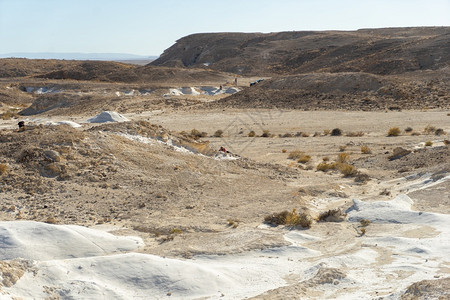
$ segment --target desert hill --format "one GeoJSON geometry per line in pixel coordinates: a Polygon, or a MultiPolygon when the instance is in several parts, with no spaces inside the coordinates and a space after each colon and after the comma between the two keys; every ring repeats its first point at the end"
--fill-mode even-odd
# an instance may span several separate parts
{"type": "Polygon", "coordinates": [[[148,66],[141,66],[109,61],[46,60],[40,59],[33,60],[25,59],[10,58],[6,59],[0,59],[0,78],[10,78],[23,77],[44,79],[67,80],[110,82],[118,82],[129,83],[140,82],[163,83],[169,80],[172,82],[213,81],[221,80],[225,81],[232,76],[217,71],[200,69],[172,68],[148,66]]]}
{"type": "Polygon", "coordinates": [[[364,72],[376,74],[397,74],[419,70],[434,70],[448,65],[450,61],[450,27],[415,27],[407,28],[365,29],[354,31],[311,31],[268,33],[210,33],[189,35],[180,39],[151,64],[155,66],[200,67],[246,75],[257,75],[292,74],[318,72],[364,72]]]}

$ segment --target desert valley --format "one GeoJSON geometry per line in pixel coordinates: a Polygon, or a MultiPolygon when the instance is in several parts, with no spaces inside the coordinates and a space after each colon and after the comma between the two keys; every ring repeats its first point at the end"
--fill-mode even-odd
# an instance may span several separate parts
{"type": "Polygon", "coordinates": [[[0,299],[449,299],[450,293],[450,27],[414,27],[338,31],[310,31],[269,33],[221,33],[195,34],[181,38],[154,61],[144,66],[110,61],[0,59],[0,299]]]}

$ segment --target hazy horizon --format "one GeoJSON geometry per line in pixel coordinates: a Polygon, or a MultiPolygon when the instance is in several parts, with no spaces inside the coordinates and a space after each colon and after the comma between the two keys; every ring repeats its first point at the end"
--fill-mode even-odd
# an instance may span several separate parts
{"type": "Polygon", "coordinates": [[[90,0],[66,1],[44,0],[39,1],[27,0],[0,0],[0,53],[125,53],[144,56],[159,56],[177,40],[189,34],[211,32],[270,32],[316,30],[354,30],[366,28],[441,26],[450,26],[450,0],[413,1],[397,0],[360,1],[350,0],[335,1],[329,0],[308,1],[280,0],[254,0],[242,1],[230,0],[226,4],[203,0],[182,1],[178,0],[159,1],[153,0],[133,0],[129,1],[109,0],[90,0]]]}

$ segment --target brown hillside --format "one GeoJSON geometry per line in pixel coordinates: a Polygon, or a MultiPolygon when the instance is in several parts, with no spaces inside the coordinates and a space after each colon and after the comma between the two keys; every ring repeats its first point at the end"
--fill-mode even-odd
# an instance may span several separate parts
{"type": "Polygon", "coordinates": [[[418,27],[416,28],[402,28],[368,29],[353,31],[320,31],[286,32],[264,34],[260,33],[214,33],[190,35],[179,40],[156,60],[150,64],[156,66],[201,67],[247,75],[255,75],[292,74],[316,72],[364,72],[376,74],[398,74],[412,71],[429,69],[434,70],[450,64],[450,27],[418,27]]]}

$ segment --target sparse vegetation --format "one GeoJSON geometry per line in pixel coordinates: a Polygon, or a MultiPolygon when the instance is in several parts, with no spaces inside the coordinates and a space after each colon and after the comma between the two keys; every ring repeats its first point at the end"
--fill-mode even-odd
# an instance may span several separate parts
{"type": "Polygon", "coordinates": [[[7,173],[8,169],[7,164],[5,163],[0,163],[0,175],[3,175],[7,173]]]}
{"type": "Polygon", "coordinates": [[[219,129],[220,130],[215,131],[214,136],[215,137],[222,137],[223,135],[223,131],[219,129]]]}
{"type": "Polygon", "coordinates": [[[404,131],[408,133],[412,132],[413,130],[413,128],[411,127],[407,127],[407,129],[406,127],[404,131]]]}
{"type": "Polygon", "coordinates": [[[282,153],[286,153],[288,151],[286,149],[282,149],[282,153]]]}
{"type": "Polygon", "coordinates": [[[306,163],[310,161],[311,160],[311,156],[309,155],[301,155],[297,161],[299,163],[305,164],[306,163]]]}
{"type": "Polygon", "coordinates": [[[342,130],[338,128],[334,128],[331,132],[331,134],[329,135],[334,136],[341,136],[342,134],[342,130]]]}
{"type": "Polygon", "coordinates": [[[190,133],[191,137],[195,139],[200,139],[198,138],[206,137],[208,134],[205,132],[200,132],[200,131],[196,129],[192,129],[190,133]]]}
{"type": "Polygon", "coordinates": [[[345,176],[348,177],[353,176],[357,174],[357,168],[352,165],[345,163],[339,163],[341,164],[337,164],[337,167],[340,172],[345,176]]]}
{"type": "Polygon", "coordinates": [[[310,228],[312,223],[312,219],[310,215],[303,212],[298,214],[295,208],[290,212],[288,211],[283,211],[279,213],[273,214],[265,217],[264,221],[265,223],[278,226],[278,225],[295,226],[301,226],[304,228],[310,228]]]}
{"type": "Polygon", "coordinates": [[[288,159],[297,160],[305,154],[302,151],[298,150],[293,150],[295,151],[291,151],[288,156],[288,159]]]}
{"type": "Polygon", "coordinates": [[[343,145],[344,146],[339,146],[339,150],[340,152],[344,152],[346,150],[347,146],[343,145]]]}
{"type": "Polygon", "coordinates": [[[430,147],[434,144],[433,143],[432,141],[429,141],[425,142],[425,144],[426,147],[430,147]]]}
{"type": "Polygon", "coordinates": [[[323,133],[325,136],[330,134],[332,132],[330,130],[326,129],[322,131],[324,132],[323,133]]]}
{"type": "Polygon", "coordinates": [[[371,149],[367,146],[363,145],[365,146],[361,146],[361,153],[364,154],[370,154],[372,153],[371,149]]]}
{"type": "Polygon", "coordinates": [[[350,132],[346,134],[346,136],[351,137],[360,137],[364,136],[365,133],[361,131],[357,131],[359,132],[350,132]]]}
{"type": "Polygon", "coordinates": [[[329,222],[340,222],[344,220],[346,215],[346,214],[342,212],[342,210],[338,208],[339,209],[335,209],[329,210],[320,214],[318,218],[318,221],[329,222]]]}
{"type": "Polygon", "coordinates": [[[262,133],[261,137],[271,137],[270,131],[268,130],[263,130],[263,135],[262,133]]]}
{"type": "Polygon", "coordinates": [[[332,170],[336,169],[336,166],[337,164],[333,162],[334,163],[321,162],[316,166],[316,170],[326,172],[330,170],[332,170]]]}
{"type": "Polygon", "coordinates": [[[20,110],[15,109],[11,109],[7,111],[1,114],[0,113],[0,118],[3,120],[9,120],[13,118],[17,118],[19,117],[18,112],[20,110]]]}
{"type": "Polygon", "coordinates": [[[173,228],[170,230],[170,234],[181,234],[182,232],[182,230],[178,228],[173,228]]]}
{"type": "Polygon", "coordinates": [[[239,225],[240,221],[239,219],[235,219],[229,218],[231,219],[227,219],[228,225],[229,226],[233,228],[237,228],[239,225]]]}
{"type": "Polygon", "coordinates": [[[342,152],[344,153],[339,153],[337,157],[337,162],[340,163],[345,163],[349,161],[350,159],[350,155],[348,153],[342,152]]]}
{"type": "Polygon", "coordinates": [[[447,133],[441,128],[439,128],[435,130],[435,135],[440,136],[440,135],[444,135],[447,133]]]}
{"type": "Polygon", "coordinates": [[[424,129],[423,133],[424,132],[426,134],[432,134],[436,131],[436,127],[435,126],[427,125],[424,129]]]}
{"type": "Polygon", "coordinates": [[[361,219],[360,222],[361,226],[366,227],[371,223],[370,220],[366,219],[361,219]]]}
{"type": "Polygon", "coordinates": [[[255,137],[256,135],[255,131],[250,131],[248,135],[248,137],[255,137]]]}
{"type": "Polygon", "coordinates": [[[303,137],[308,137],[311,135],[309,134],[305,132],[304,132],[300,135],[303,137]]]}
{"type": "Polygon", "coordinates": [[[399,136],[401,132],[402,131],[398,128],[400,127],[393,127],[389,129],[387,135],[388,136],[390,137],[395,136],[399,136]]]}

